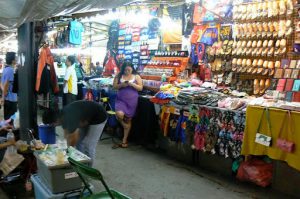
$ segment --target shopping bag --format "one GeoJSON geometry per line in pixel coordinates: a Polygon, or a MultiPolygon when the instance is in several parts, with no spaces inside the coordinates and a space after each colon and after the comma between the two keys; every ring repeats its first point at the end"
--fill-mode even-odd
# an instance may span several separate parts
{"type": "Polygon", "coordinates": [[[0,170],[2,170],[3,174],[3,176],[6,176],[11,172],[18,166],[19,166],[24,159],[25,158],[21,155],[17,153],[9,153],[7,149],[5,153],[5,154],[2,161],[1,160],[0,166],[0,170]]]}

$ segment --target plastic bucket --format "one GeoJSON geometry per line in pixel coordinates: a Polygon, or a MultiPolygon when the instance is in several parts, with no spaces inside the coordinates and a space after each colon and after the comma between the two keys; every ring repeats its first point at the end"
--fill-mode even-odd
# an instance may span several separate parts
{"type": "Polygon", "coordinates": [[[45,144],[55,144],[56,142],[56,134],[55,127],[50,125],[42,125],[38,126],[39,137],[41,141],[45,144]]]}

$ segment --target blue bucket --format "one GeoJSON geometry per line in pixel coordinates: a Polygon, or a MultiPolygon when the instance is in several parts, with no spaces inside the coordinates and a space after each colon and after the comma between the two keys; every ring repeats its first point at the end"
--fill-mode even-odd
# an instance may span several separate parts
{"type": "Polygon", "coordinates": [[[56,142],[56,134],[55,127],[50,125],[42,125],[38,126],[39,137],[41,141],[45,144],[55,144],[56,142]]]}

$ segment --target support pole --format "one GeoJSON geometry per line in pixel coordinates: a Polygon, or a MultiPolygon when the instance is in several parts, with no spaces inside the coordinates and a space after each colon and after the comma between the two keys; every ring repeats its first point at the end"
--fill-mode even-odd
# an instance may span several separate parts
{"type": "Polygon", "coordinates": [[[18,106],[20,114],[20,138],[27,141],[31,140],[27,132],[27,128],[36,130],[37,122],[36,118],[37,108],[36,101],[36,97],[34,89],[35,87],[36,71],[35,67],[36,67],[34,56],[35,55],[34,32],[34,24],[31,22],[27,23],[23,23],[18,29],[18,37],[19,51],[18,55],[21,61],[19,69],[19,85],[18,102],[18,106]]]}

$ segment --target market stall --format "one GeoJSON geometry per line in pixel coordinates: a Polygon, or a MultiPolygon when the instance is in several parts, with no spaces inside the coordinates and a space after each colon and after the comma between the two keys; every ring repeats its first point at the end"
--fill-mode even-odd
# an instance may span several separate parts
{"type": "MultiPolygon", "coordinates": [[[[163,15],[151,15],[148,23],[136,25],[134,20],[128,21],[120,20],[118,33],[115,37],[116,42],[117,62],[131,61],[139,72],[143,80],[145,91],[139,96],[154,103],[146,105],[157,112],[160,130],[157,134],[160,147],[166,150],[168,154],[227,174],[238,173],[239,165],[250,161],[250,156],[272,158],[273,164],[269,177],[268,186],[272,181],[275,189],[284,190],[297,195],[295,190],[287,186],[279,187],[277,182],[276,173],[294,172],[293,182],[299,179],[297,164],[296,126],[288,131],[289,121],[282,115],[289,114],[294,123],[297,119],[299,87],[299,74],[298,33],[297,26],[299,19],[297,11],[297,1],[267,1],[259,2],[225,1],[203,1],[192,3],[185,3],[181,9],[181,39],[170,42],[165,30],[168,26],[164,21],[175,23],[177,19],[169,8],[161,8],[163,15]],[[268,120],[264,117],[260,120],[263,109],[271,113],[269,122],[272,127],[272,134],[267,132],[268,120]],[[284,161],[292,168],[279,166],[284,161]],[[223,165],[220,169],[217,165],[223,165]]],[[[264,164],[269,165],[268,161],[263,160],[264,164]]],[[[174,28],[173,36],[178,33],[174,28]]],[[[242,179],[240,173],[237,178],[242,179]]]]}
{"type": "MultiPolygon", "coordinates": [[[[122,63],[131,62],[142,78],[144,89],[139,95],[137,112],[133,120],[131,136],[136,141],[144,145],[155,144],[170,155],[194,164],[230,175],[234,172],[239,180],[253,182],[263,187],[271,185],[275,188],[297,196],[300,191],[293,187],[300,178],[298,138],[297,131],[300,85],[299,72],[300,68],[299,53],[299,19],[297,2],[291,0],[269,1],[230,1],[226,0],[211,1],[179,2],[175,5],[161,4],[140,5],[120,7],[94,16],[55,17],[49,20],[43,33],[48,32],[47,41],[41,48],[38,67],[38,80],[45,68],[49,67],[49,78],[52,83],[46,82],[46,86],[37,81],[36,91],[45,96],[39,101],[58,102],[49,95],[59,93],[57,86],[64,77],[65,61],[67,55],[75,55],[84,70],[90,72],[93,62],[103,62],[103,76],[85,78],[85,86],[82,90],[83,95],[79,98],[102,103],[107,96],[110,109],[115,110],[114,104],[117,91],[113,89],[113,80],[119,72],[122,63]],[[264,179],[259,182],[261,176],[251,176],[247,171],[250,165],[260,173],[267,171],[264,179]],[[285,172],[291,177],[289,182],[285,182],[285,186],[279,183],[278,176],[284,176],[285,172]],[[74,41],[71,34],[75,32],[79,38],[74,41]]],[[[112,115],[107,125],[117,125],[116,119],[112,115]]]]}

